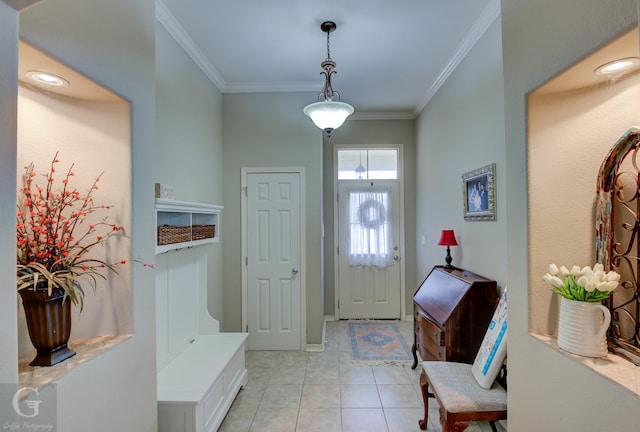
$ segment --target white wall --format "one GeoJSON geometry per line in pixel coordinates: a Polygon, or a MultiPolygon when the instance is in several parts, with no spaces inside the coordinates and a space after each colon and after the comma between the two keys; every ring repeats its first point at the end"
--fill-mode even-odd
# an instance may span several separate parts
{"type": "Polygon", "coordinates": [[[459,245],[451,248],[453,264],[497,281],[499,288],[504,287],[506,268],[506,208],[505,195],[506,185],[504,151],[504,121],[500,21],[499,17],[487,31],[423,110],[417,120],[417,177],[416,198],[417,202],[416,225],[417,263],[418,281],[422,280],[435,265],[445,265],[446,248],[437,245],[442,229],[453,229],[459,245]],[[493,163],[497,164],[495,185],[497,221],[469,222],[464,220],[462,174],[493,163]],[[425,245],[420,241],[425,236],[425,245]]]}
{"type": "MultiPolygon", "coordinates": [[[[132,105],[132,144],[133,216],[131,230],[133,256],[153,260],[154,249],[153,207],[153,185],[155,122],[154,75],[154,26],[155,6],[152,0],[129,1],[119,0],[107,2],[88,0],[81,5],[71,0],[46,0],[20,13],[20,35],[27,41],[131,101],[132,105]]],[[[155,371],[154,273],[148,269],[133,267],[133,337],[110,351],[72,370],[57,382],[58,429],[71,432],[88,430],[99,431],[130,430],[151,432],[157,429],[155,371]]],[[[1,189],[2,202],[10,203],[15,201],[16,161],[2,157],[2,173],[8,171],[15,180],[7,180],[12,190],[1,189]]],[[[0,86],[2,111],[15,118],[15,99],[10,88],[0,86]]],[[[10,157],[15,151],[15,140],[2,127],[3,149],[10,157]]],[[[0,365],[16,363],[17,357],[15,350],[2,348],[0,365]]],[[[7,290],[13,286],[8,282],[0,304],[16,305],[15,292],[7,290]]],[[[15,313],[2,315],[3,328],[10,329],[16,322],[15,313]]],[[[11,76],[16,65],[11,61],[3,61],[0,67],[11,76]]],[[[13,246],[14,234],[2,231],[4,243],[13,246]]],[[[2,39],[0,45],[10,60],[15,57],[2,39]]],[[[4,36],[6,15],[2,13],[1,31],[4,36]]],[[[8,220],[13,232],[13,217],[8,220]]]]}
{"type": "Polygon", "coordinates": [[[529,281],[534,270],[530,265],[530,246],[527,198],[527,130],[526,95],[543,83],[583,57],[637,24],[637,0],[618,0],[605,2],[597,0],[567,0],[560,2],[552,0],[502,0],[504,78],[505,82],[507,238],[507,283],[509,287],[509,427],[520,432],[547,430],[582,431],[610,431],[636,430],[640,399],[635,395],[544,345],[529,335],[528,317],[531,308],[529,281]]]}
{"type": "MultiPolygon", "coordinates": [[[[157,139],[155,181],[174,187],[174,198],[178,200],[224,205],[222,198],[222,95],[200,69],[170,35],[162,25],[156,23],[156,115],[157,139]]],[[[209,312],[216,319],[223,321],[222,256],[222,244],[206,245],[208,258],[207,275],[208,294],[207,299],[209,312]]],[[[227,211],[223,210],[219,227],[222,239],[226,232],[227,211]]]]}
{"type": "Polygon", "coordinates": [[[276,94],[271,93],[235,94],[223,94],[223,124],[224,228],[222,243],[224,251],[224,301],[225,315],[223,325],[224,331],[239,331],[241,326],[241,229],[240,225],[241,207],[240,171],[242,167],[305,167],[306,239],[306,284],[307,344],[322,344],[323,307],[324,291],[322,284],[322,240],[321,235],[322,171],[322,133],[302,112],[303,107],[317,97],[313,92],[276,94]]]}

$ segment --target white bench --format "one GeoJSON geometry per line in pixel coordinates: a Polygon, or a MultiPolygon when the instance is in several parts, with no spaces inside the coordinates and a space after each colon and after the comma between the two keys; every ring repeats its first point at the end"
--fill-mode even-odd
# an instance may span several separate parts
{"type": "Polygon", "coordinates": [[[218,429],[239,390],[247,383],[247,373],[245,366],[246,333],[219,333],[211,335],[199,335],[178,355],[158,371],[157,381],[158,395],[158,432],[213,432],[218,429]]]}

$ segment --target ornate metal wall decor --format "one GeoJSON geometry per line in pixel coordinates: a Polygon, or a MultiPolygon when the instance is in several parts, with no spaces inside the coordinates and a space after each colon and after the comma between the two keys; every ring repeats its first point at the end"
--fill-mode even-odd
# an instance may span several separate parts
{"type": "Polygon", "coordinates": [[[611,311],[612,321],[608,337],[610,349],[640,366],[640,159],[640,128],[631,128],[618,140],[602,163],[597,180],[596,219],[596,237],[597,261],[603,264],[606,270],[614,270],[621,274],[621,285],[609,299],[605,302],[611,311]]]}

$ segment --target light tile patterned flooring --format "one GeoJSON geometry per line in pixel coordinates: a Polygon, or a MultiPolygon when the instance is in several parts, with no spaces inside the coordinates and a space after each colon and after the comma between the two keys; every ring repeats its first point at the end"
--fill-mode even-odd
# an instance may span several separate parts
{"type": "MultiPolygon", "coordinates": [[[[318,353],[283,351],[248,351],[245,355],[249,378],[248,383],[239,393],[219,430],[226,432],[419,432],[418,421],[422,416],[422,401],[419,384],[420,366],[411,371],[410,365],[361,366],[352,364],[349,347],[347,321],[327,322],[325,351],[318,353]]],[[[428,431],[442,432],[438,419],[438,406],[433,398],[429,403],[429,420],[428,431]]],[[[413,342],[412,322],[397,321],[408,344],[413,342]]],[[[488,423],[472,423],[467,432],[483,432],[491,430],[488,423]]]]}

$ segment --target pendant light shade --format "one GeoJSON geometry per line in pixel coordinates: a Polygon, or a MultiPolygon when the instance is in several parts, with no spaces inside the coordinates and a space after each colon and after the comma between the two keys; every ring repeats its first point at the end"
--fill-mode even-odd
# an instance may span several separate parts
{"type": "Polygon", "coordinates": [[[337,128],[341,126],[349,115],[354,112],[354,108],[349,104],[332,100],[336,97],[339,101],[340,96],[338,92],[332,89],[331,76],[336,73],[335,69],[336,63],[331,59],[330,52],[329,36],[336,28],[336,24],[331,21],[326,21],[321,24],[322,31],[327,33],[327,57],[321,64],[323,71],[320,73],[325,76],[325,83],[323,91],[319,95],[318,102],[307,105],[302,111],[311,118],[315,125],[326,132],[328,136],[337,128]]]}
{"type": "Polygon", "coordinates": [[[346,103],[333,101],[322,101],[307,105],[304,109],[303,112],[312,119],[315,125],[329,134],[342,125],[348,116],[354,112],[354,108],[350,105],[346,103]]]}

